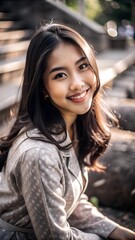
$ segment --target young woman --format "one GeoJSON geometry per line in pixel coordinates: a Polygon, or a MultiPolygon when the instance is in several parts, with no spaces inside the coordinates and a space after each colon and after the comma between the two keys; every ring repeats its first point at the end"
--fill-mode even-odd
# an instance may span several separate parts
{"type": "Polygon", "coordinates": [[[5,240],[9,239],[16,240],[24,239],[31,240],[37,239],[38,240],[98,240],[105,239],[128,240],[135,239],[135,233],[127,229],[120,226],[101,214],[88,200],[84,193],[88,181],[87,168],[103,168],[97,163],[97,159],[104,151],[109,141],[110,137],[109,124],[114,120],[112,115],[105,108],[101,100],[100,80],[99,79],[98,70],[92,47],[74,30],[64,25],[56,24],[50,24],[40,28],[34,36],[30,43],[27,53],[21,99],[17,115],[16,120],[7,138],[1,139],[0,148],[1,153],[0,156],[1,176],[0,183],[0,239],[5,240]]]}

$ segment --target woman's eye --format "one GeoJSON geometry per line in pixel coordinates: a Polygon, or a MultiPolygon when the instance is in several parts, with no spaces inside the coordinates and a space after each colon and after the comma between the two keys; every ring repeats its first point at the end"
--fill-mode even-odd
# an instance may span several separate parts
{"type": "Polygon", "coordinates": [[[57,75],[53,78],[56,79],[58,79],[63,78],[67,75],[64,73],[60,73],[56,74],[57,75]]]}
{"type": "Polygon", "coordinates": [[[79,67],[81,70],[86,68],[90,65],[88,63],[84,63],[79,66],[79,67]]]}

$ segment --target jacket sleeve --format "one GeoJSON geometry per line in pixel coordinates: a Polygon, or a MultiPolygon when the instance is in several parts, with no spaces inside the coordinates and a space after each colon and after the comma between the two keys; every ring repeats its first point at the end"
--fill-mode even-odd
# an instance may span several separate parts
{"type": "Polygon", "coordinates": [[[19,182],[21,182],[20,186],[20,190],[23,196],[28,213],[37,238],[37,240],[100,240],[103,238],[96,234],[82,231],[75,227],[70,227],[70,224],[68,223],[65,208],[66,203],[63,197],[63,187],[61,183],[62,174],[63,174],[60,164],[58,153],[54,153],[55,149],[45,149],[35,148],[31,149],[24,153],[21,159],[21,164],[20,171],[19,182]]]}
{"type": "Polygon", "coordinates": [[[68,221],[71,227],[72,226],[77,227],[82,231],[94,233],[105,238],[107,238],[112,231],[118,226],[118,224],[106,217],[98,211],[98,210],[93,204],[88,201],[88,197],[84,194],[82,194],[80,198],[79,202],[77,206],[69,218],[68,221]]]}

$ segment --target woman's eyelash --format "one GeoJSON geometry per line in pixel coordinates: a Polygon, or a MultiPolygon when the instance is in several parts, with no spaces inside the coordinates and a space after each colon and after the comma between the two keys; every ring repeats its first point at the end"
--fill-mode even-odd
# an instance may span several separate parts
{"type": "MultiPolygon", "coordinates": [[[[62,73],[57,73],[54,77],[53,79],[58,79],[62,78],[66,76],[66,74],[61,72],[62,73]]],[[[79,69],[83,70],[84,69],[88,67],[89,66],[91,65],[88,63],[82,63],[79,67],[79,69]]]]}
{"type": "Polygon", "coordinates": [[[91,65],[88,63],[84,63],[79,66],[80,69],[84,69],[88,67],[89,66],[91,65]]]}
{"type": "Polygon", "coordinates": [[[57,75],[53,78],[56,79],[65,77],[65,73],[60,73],[56,74],[57,75]]]}

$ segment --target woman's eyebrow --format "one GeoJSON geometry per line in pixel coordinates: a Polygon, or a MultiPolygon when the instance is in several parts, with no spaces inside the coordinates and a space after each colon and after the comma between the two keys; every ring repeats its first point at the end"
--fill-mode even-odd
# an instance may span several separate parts
{"type": "Polygon", "coordinates": [[[65,70],[67,68],[63,66],[59,66],[61,67],[56,67],[51,69],[49,73],[50,74],[56,71],[65,70]]]}
{"type": "Polygon", "coordinates": [[[86,58],[88,57],[84,56],[82,57],[78,60],[77,60],[75,64],[79,64],[81,62],[88,59],[86,58]]]}
{"type": "MultiPolygon", "coordinates": [[[[55,67],[50,70],[49,74],[53,73],[54,72],[62,70],[66,70],[66,67],[62,66],[58,67],[55,67]]],[[[75,65],[76,65],[83,61],[83,60],[87,60],[86,56],[81,57],[79,60],[78,59],[75,63],[75,65]]]]}

